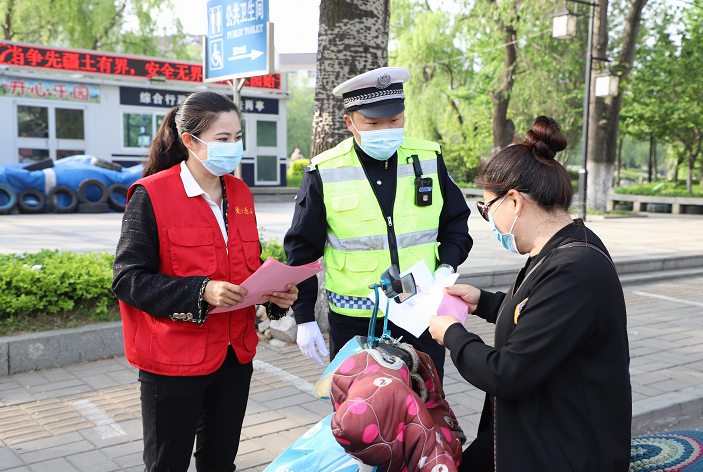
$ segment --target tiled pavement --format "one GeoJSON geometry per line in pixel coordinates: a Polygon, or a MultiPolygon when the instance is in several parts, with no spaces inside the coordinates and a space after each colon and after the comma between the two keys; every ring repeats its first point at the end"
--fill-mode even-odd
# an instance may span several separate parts
{"type": "MultiPolygon", "coordinates": [[[[107,472],[117,470],[141,471],[142,438],[137,373],[122,357],[3,377],[0,377],[0,471],[27,472],[107,472]]],[[[635,402],[703,383],[703,277],[694,279],[625,287],[628,312],[633,398],[635,402]]],[[[254,377],[238,455],[236,462],[239,471],[262,471],[268,463],[312,425],[331,412],[331,405],[304,392],[317,380],[323,368],[303,358],[295,345],[279,350],[266,345],[259,348],[255,361],[254,377]],[[291,375],[299,379],[293,383],[291,375]]],[[[447,358],[445,389],[460,423],[470,438],[475,434],[484,395],[466,383],[447,358]]],[[[492,338],[492,326],[480,320],[470,320],[469,328],[490,342],[492,338]]]]}

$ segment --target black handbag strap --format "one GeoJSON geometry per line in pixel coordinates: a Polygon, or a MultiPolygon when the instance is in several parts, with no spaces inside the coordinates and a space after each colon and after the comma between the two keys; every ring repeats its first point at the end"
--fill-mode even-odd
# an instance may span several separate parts
{"type": "Polygon", "coordinates": [[[576,247],[586,247],[595,250],[608,260],[612,267],[617,271],[613,261],[605,252],[593,244],[581,241],[575,241],[577,242],[572,242],[558,247],[557,249],[576,247]]]}

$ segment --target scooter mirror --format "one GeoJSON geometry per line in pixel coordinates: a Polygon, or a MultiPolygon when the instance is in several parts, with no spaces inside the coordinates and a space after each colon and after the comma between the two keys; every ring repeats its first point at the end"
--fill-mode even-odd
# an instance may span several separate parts
{"type": "Polygon", "coordinates": [[[396,303],[401,303],[416,294],[417,290],[413,275],[410,273],[401,277],[398,268],[395,264],[390,266],[388,270],[383,273],[381,277],[381,287],[384,293],[389,299],[393,298],[396,303]]]}

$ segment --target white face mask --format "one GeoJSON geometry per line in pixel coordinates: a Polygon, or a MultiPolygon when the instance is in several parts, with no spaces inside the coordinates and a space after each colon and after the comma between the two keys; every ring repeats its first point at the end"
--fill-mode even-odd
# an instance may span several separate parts
{"type": "Polygon", "coordinates": [[[210,142],[206,143],[196,136],[191,136],[195,139],[207,145],[208,160],[205,161],[199,158],[195,152],[191,151],[208,171],[216,176],[222,176],[234,171],[241,161],[243,152],[243,141],[241,140],[234,143],[216,142],[210,142]]]}
{"type": "Polygon", "coordinates": [[[359,134],[361,138],[359,145],[364,152],[375,159],[383,161],[388,160],[398,149],[404,143],[404,128],[392,128],[369,131],[358,131],[350,117],[352,126],[359,134]]]}

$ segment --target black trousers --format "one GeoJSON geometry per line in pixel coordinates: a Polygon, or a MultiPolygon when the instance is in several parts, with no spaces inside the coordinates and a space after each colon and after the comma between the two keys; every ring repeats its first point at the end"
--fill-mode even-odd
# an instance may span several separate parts
{"type": "MultiPolygon", "coordinates": [[[[359,318],[342,315],[330,310],[329,315],[329,328],[330,362],[349,340],[358,335],[368,335],[369,318],[359,318]]],[[[388,326],[392,337],[397,338],[402,337],[402,342],[407,342],[417,349],[429,355],[435,365],[441,382],[443,379],[445,354],[445,347],[438,344],[431,336],[427,329],[418,338],[394,324],[389,319],[388,326]]],[[[376,324],[376,337],[382,335],[384,318],[378,318],[376,324]]]]}
{"type": "Polygon", "coordinates": [[[202,376],[168,376],[139,371],[144,439],[144,454],[145,472],[186,472],[189,466],[194,440],[196,439],[195,461],[197,472],[232,472],[236,470],[234,460],[238,449],[241,430],[246,408],[253,368],[252,363],[240,364],[231,345],[221,368],[210,374],[202,376]]]}
{"type": "Polygon", "coordinates": [[[467,449],[463,451],[461,464],[458,468],[459,472],[494,472],[493,432],[491,427],[480,432],[475,440],[471,443],[467,449]]]}

